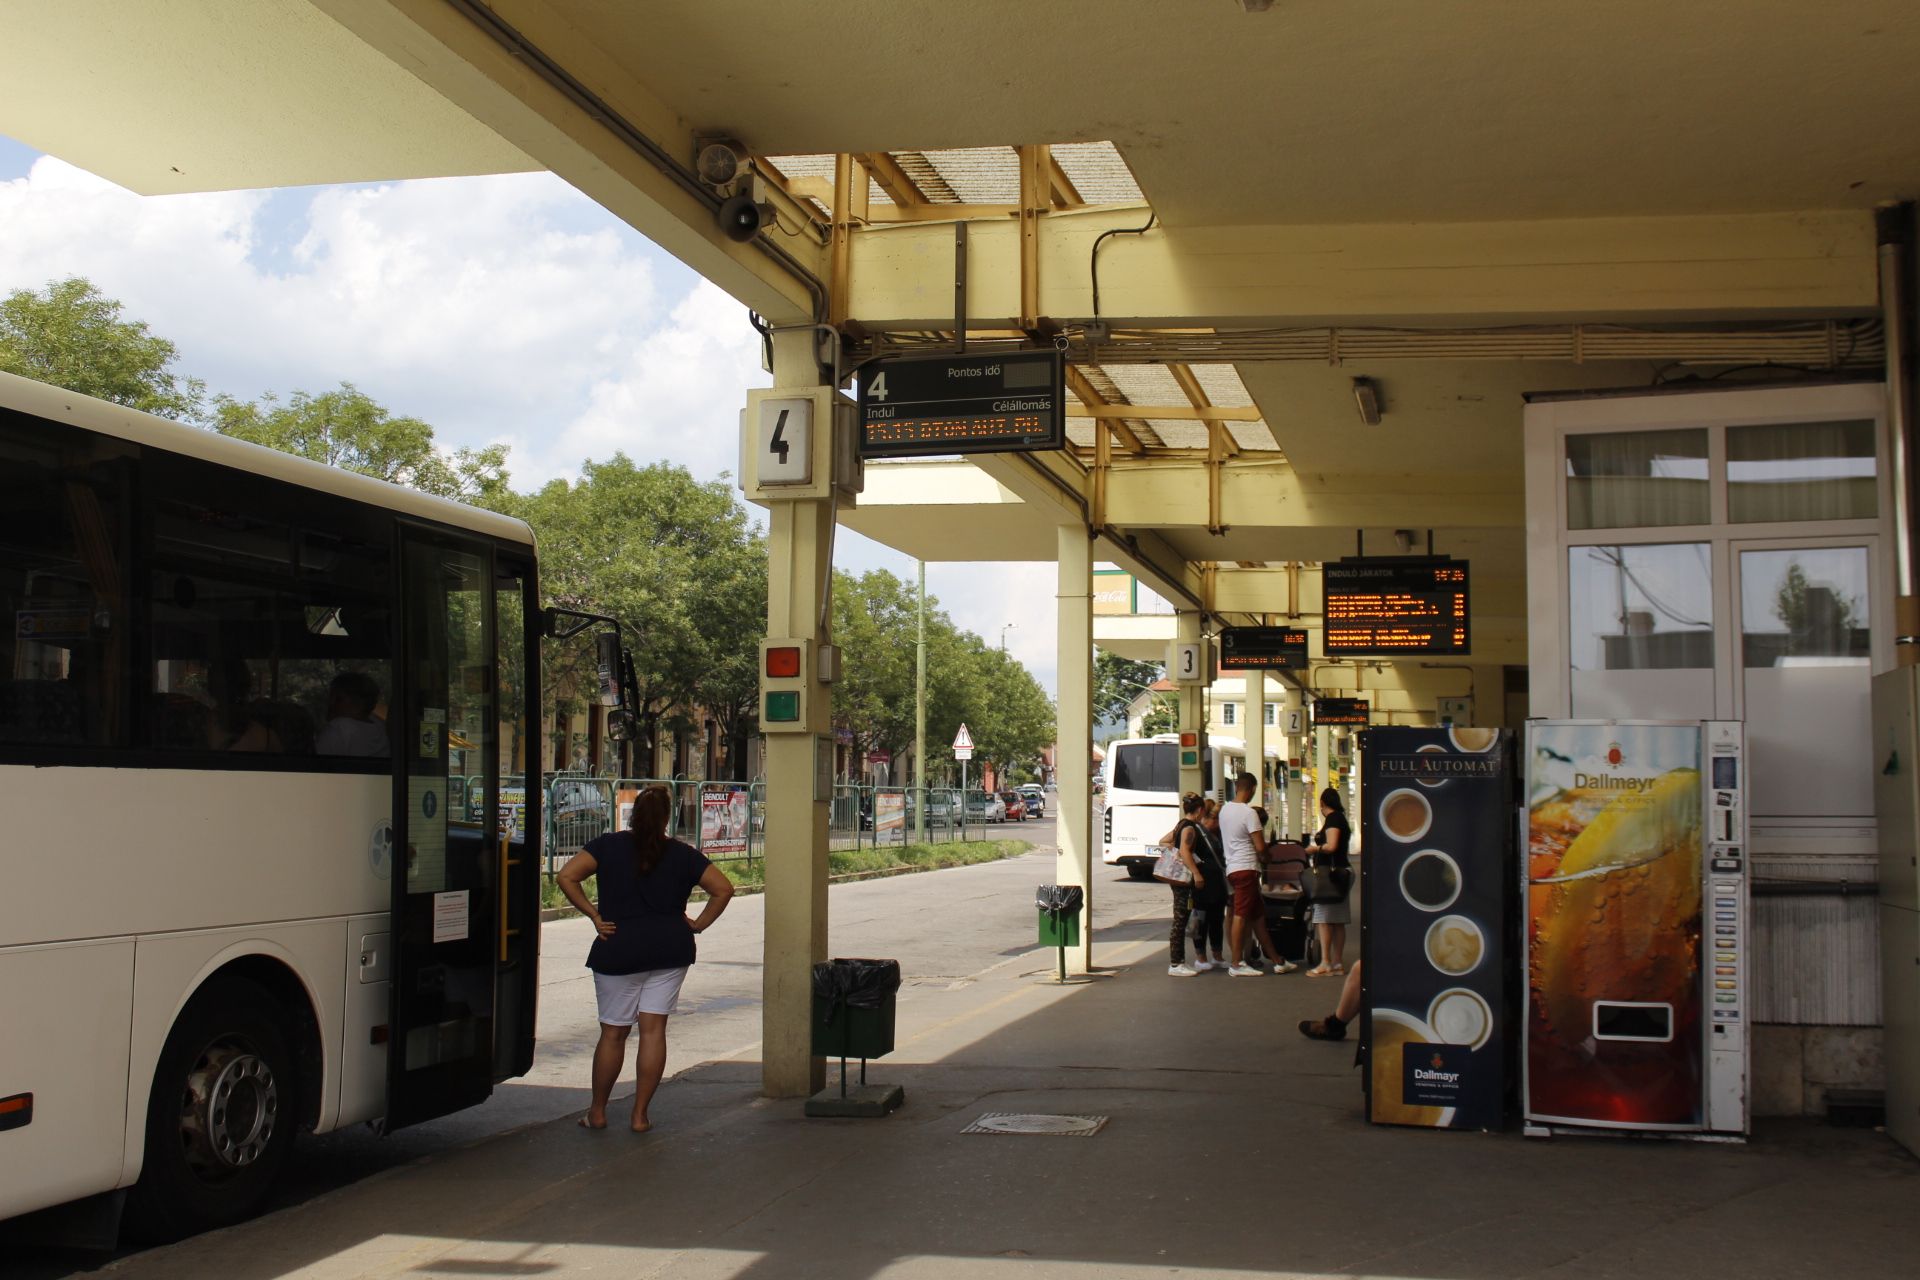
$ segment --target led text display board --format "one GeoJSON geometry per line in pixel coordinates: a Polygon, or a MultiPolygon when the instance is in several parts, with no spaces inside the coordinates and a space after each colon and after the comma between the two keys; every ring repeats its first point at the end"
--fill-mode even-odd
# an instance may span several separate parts
{"type": "Polygon", "coordinates": [[[865,458],[1047,450],[1065,448],[1064,357],[1057,351],[886,358],[867,365],[859,376],[860,450],[865,458]]]}
{"type": "Polygon", "coordinates": [[[1365,699],[1321,697],[1312,701],[1312,721],[1315,726],[1340,725],[1366,727],[1370,724],[1370,701],[1365,699]]]}
{"type": "Polygon", "coordinates": [[[1219,666],[1221,670],[1244,670],[1272,668],[1306,670],[1309,664],[1307,631],[1301,628],[1269,627],[1226,627],[1220,631],[1219,666]]]}
{"type": "Polygon", "coordinates": [[[1323,651],[1327,657],[1376,656],[1456,656],[1470,653],[1468,563],[1444,557],[1396,557],[1341,560],[1324,564],[1325,612],[1323,651]]]}

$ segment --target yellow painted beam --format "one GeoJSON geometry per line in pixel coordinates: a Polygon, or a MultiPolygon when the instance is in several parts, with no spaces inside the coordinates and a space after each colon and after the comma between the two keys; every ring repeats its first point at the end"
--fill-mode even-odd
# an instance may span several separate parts
{"type": "Polygon", "coordinates": [[[928,203],[926,196],[890,153],[883,152],[861,153],[859,157],[881,189],[899,206],[923,205],[928,203]]]}
{"type": "MultiPolygon", "coordinates": [[[[1221,523],[1229,527],[1379,527],[1384,524],[1424,528],[1520,527],[1525,524],[1524,496],[1517,486],[1501,477],[1349,474],[1315,478],[1311,485],[1283,461],[1240,460],[1221,465],[1221,523]]],[[[1154,460],[1149,464],[1131,465],[1117,461],[1107,482],[1108,521],[1123,527],[1194,527],[1208,508],[1208,466],[1203,460],[1154,460]]]]}
{"type": "Polygon", "coordinates": [[[1210,405],[1203,409],[1192,405],[1156,405],[1152,406],[1128,404],[1119,405],[1100,402],[1077,406],[1069,404],[1066,411],[1068,417],[1141,420],[1158,419],[1192,421],[1253,422],[1262,420],[1262,411],[1256,406],[1221,407],[1210,405]]]}
{"type": "MultiPolygon", "coordinates": [[[[1144,426],[1144,419],[1141,415],[1127,412],[1130,406],[1109,405],[1079,367],[1069,364],[1065,368],[1065,377],[1069,388],[1082,403],[1089,416],[1109,421],[1123,448],[1131,454],[1142,455],[1146,447],[1137,432],[1137,426],[1144,426]]],[[[1075,410],[1069,405],[1068,415],[1073,417],[1075,410]]]]}
{"type": "MultiPolygon", "coordinates": [[[[1800,317],[1871,313],[1877,306],[1876,251],[1870,212],[1819,211],[1467,223],[1178,228],[1113,238],[1101,251],[1102,315],[1114,324],[1161,325],[1452,324],[1800,317]]],[[[951,319],[951,278],[947,231],[903,225],[868,228],[855,237],[857,285],[851,314],[869,328],[933,328],[951,319]]],[[[968,246],[974,281],[969,310],[984,324],[1023,314],[1019,289],[1023,226],[1011,221],[974,226],[968,246]]],[[[1055,211],[1036,221],[1037,257],[1046,262],[1086,264],[1101,232],[1139,226],[1143,207],[1102,205],[1055,211]]],[[[1048,273],[1035,304],[1040,315],[1069,319],[1092,314],[1089,272],[1063,269],[1048,273]]]]}

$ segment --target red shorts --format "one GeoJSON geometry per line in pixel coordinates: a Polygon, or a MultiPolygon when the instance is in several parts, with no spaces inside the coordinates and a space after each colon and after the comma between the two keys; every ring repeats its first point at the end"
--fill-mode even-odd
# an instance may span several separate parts
{"type": "Polygon", "coordinates": [[[1228,879],[1233,895],[1233,913],[1237,918],[1256,918],[1262,914],[1261,896],[1259,892],[1260,875],[1257,871],[1243,870],[1229,873],[1228,879]]]}

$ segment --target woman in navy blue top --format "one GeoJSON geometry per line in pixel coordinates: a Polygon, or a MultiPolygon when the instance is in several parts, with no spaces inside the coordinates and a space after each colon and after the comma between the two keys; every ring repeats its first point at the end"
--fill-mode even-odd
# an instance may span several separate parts
{"type": "Polygon", "coordinates": [[[607,1103],[622,1068],[628,1035],[638,1027],[637,1082],[631,1124],[634,1133],[651,1129],[648,1109],[663,1074],[666,1056],[666,1024],[696,953],[694,938],[720,917],[735,891],[728,877],[691,846],[665,836],[673,799],[667,787],[655,786],[644,789],[634,803],[629,830],[604,834],[591,841],[560,870],[557,881],[568,900],[594,923],[596,935],[585,964],[593,971],[601,1028],[592,1064],[592,1103],[579,1125],[589,1129],[605,1129],[607,1103]],[[689,898],[697,886],[708,898],[698,919],[686,915],[689,898]],[[583,881],[597,875],[597,906],[585,896],[583,881]]]}

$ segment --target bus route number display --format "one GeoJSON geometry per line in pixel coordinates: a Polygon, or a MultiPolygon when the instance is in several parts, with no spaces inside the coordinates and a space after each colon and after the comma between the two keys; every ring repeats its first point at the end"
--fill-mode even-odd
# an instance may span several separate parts
{"type": "Polygon", "coordinates": [[[1055,350],[972,355],[886,358],[867,365],[859,377],[860,453],[865,457],[895,457],[1050,450],[1065,448],[1064,356],[1055,350]]]}
{"type": "Polygon", "coordinates": [[[1321,697],[1312,701],[1312,723],[1316,726],[1350,726],[1367,727],[1370,722],[1370,701],[1366,699],[1321,697]]]}
{"type": "Polygon", "coordinates": [[[1470,651],[1468,563],[1445,557],[1394,557],[1341,560],[1324,564],[1325,616],[1322,647],[1326,656],[1467,655],[1470,651]]]}
{"type": "Polygon", "coordinates": [[[1220,631],[1220,669],[1225,670],[1279,669],[1304,670],[1309,666],[1307,631],[1303,628],[1263,627],[1226,627],[1220,631]]]}

